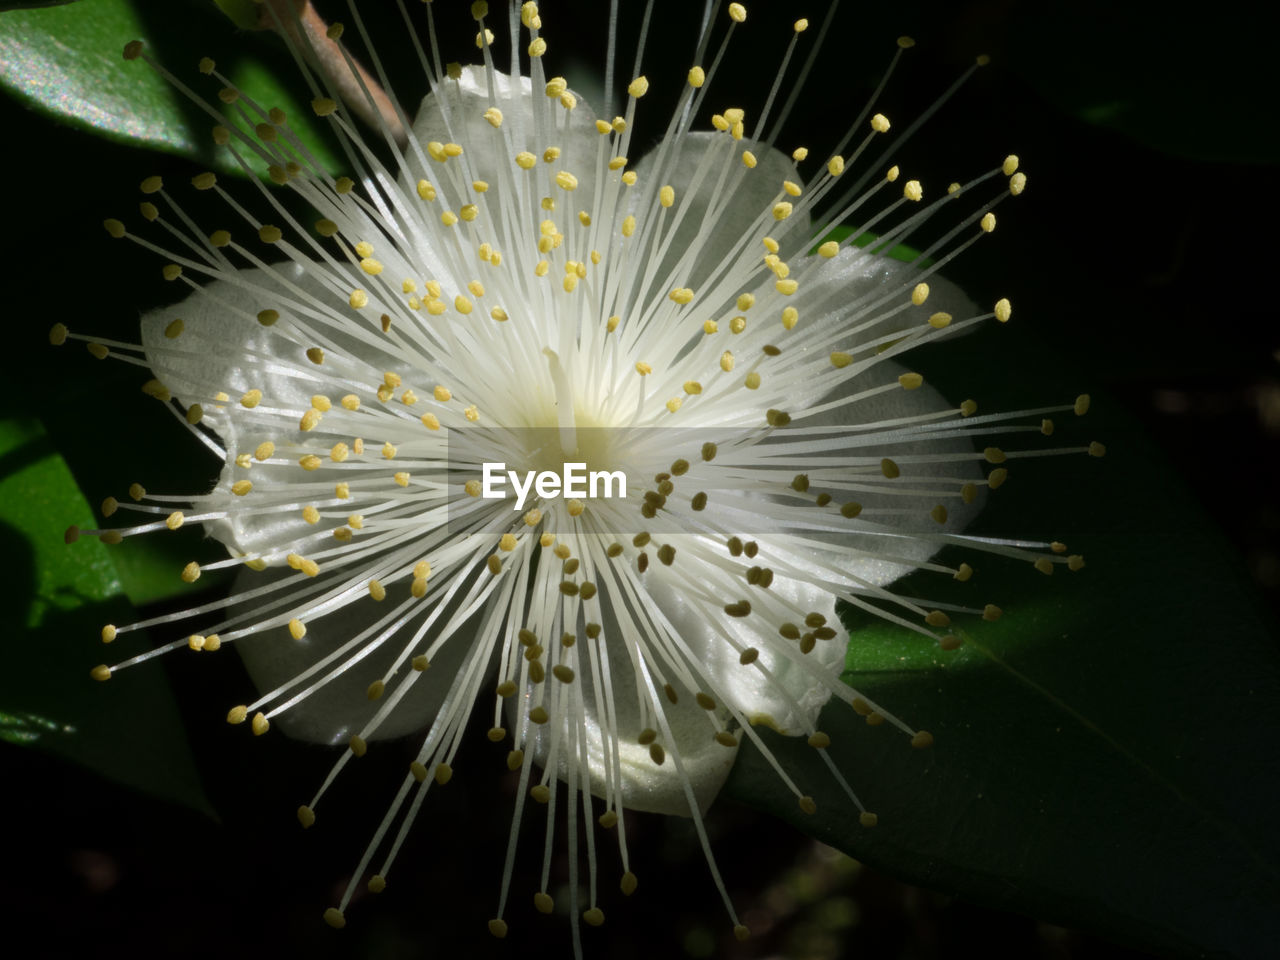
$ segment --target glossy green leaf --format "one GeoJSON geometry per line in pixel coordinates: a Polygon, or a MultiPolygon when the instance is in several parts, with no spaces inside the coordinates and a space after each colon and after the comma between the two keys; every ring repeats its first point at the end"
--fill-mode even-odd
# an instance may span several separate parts
{"type": "MultiPolygon", "coordinates": [[[[224,55],[218,69],[263,108],[282,107],[292,128],[320,163],[333,170],[341,167],[326,131],[318,124],[305,100],[291,86],[298,72],[284,48],[269,34],[236,34],[218,9],[201,5],[183,6],[183,16],[190,21],[179,31],[172,30],[173,18],[154,18],[154,9],[124,0],[93,0],[84,3],[39,9],[13,10],[0,14],[0,85],[35,109],[107,137],[190,157],[219,169],[240,173],[240,166],[226,150],[214,149],[209,132],[215,121],[141,60],[124,62],[121,51],[130,40],[143,39],[148,54],[217,108],[218,79],[201,75],[194,67],[203,55],[224,55]]],[[[250,164],[259,175],[265,172],[265,164],[255,157],[250,164]]]]}
{"type": "MultiPolygon", "coordinates": [[[[1273,814],[1280,764],[1272,736],[1280,711],[1280,656],[1244,588],[1236,561],[1135,425],[1096,400],[1085,421],[1061,414],[1052,446],[1073,446],[1097,437],[1109,443],[1106,459],[1011,460],[1009,482],[993,494],[975,534],[1063,540],[1088,558],[1084,570],[1044,576],[1026,564],[952,547],[941,556],[952,564],[968,560],[978,572],[965,584],[935,574],[911,576],[894,588],[929,603],[1000,604],[1005,615],[996,622],[956,614],[965,645],[950,654],[912,632],[851,617],[846,680],[883,708],[937,737],[932,750],[915,752],[891,725],[869,726],[843,703],[828,704],[820,723],[833,741],[828,752],[880,825],[862,828],[854,807],[804,741],[766,737],[819,807],[807,817],[755,750],[745,751],[733,772],[728,794],[771,813],[889,873],[987,905],[1023,912],[1153,950],[1187,956],[1250,956],[1280,935],[1280,829],[1273,814]]],[[[946,396],[972,395],[972,370],[1012,366],[1030,343],[1003,330],[947,344],[945,365],[916,359],[946,396]]],[[[1046,369],[1031,389],[1037,400],[1060,400],[1071,393],[1046,369]]]]}
{"type": "Polygon", "coordinates": [[[63,531],[74,522],[93,517],[63,460],[56,454],[38,423],[31,420],[0,420],[0,532],[10,572],[0,583],[0,606],[13,617],[3,632],[4,670],[0,672],[0,741],[47,750],[142,791],[205,811],[209,810],[169,688],[155,676],[127,670],[103,684],[89,678],[90,669],[104,660],[116,661],[148,649],[145,638],[135,634],[120,637],[109,649],[99,641],[103,624],[133,619],[108,548],[90,536],[65,544],[63,531]]]}

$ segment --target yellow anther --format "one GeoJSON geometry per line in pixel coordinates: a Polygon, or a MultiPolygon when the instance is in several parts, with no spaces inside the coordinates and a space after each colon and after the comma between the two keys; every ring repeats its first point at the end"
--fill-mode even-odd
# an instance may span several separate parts
{"type": "Polygon", "coordinates": [[[742,156],[742,161],[745,166],[750,169],[754,169],[758,163],[757,157],[750,151],[743,151],[742,156]]]}
{"type": "Polygon", "coordinates": [[[288,623],[288,629],[290,634],[294,640],[300,640],[304,638],[307,632],[305,624],[297,618],[292,618],[288,623]]]}
{"type": "Polygon", "coordinates": [[[994,446],[984,447],[983,455],[988,463],[995,464],[1003,463],[1007,459],[1006,455],[1000,448],[994,446]]]}
{"type": "Polygon", "coordinates": [[[661,206],[665,208],[669,208],[674,205],[675,197],[674,188],[669,185],[664,185],[659,192],[659,201],[661,206]]]}
{"type": "MultiPolygon", "coordinates": [[[[171,398],[171,394],[167,387],[158,380],[153,379],[146,382],[141,389],[143,393],[154,398],[167,403],[171,398]]],[[[90,347],[90,352],[97,358],[102,359],[106,354],[106,348],[93,343],[90,347]],[[102,349],[94,351],[95,346],[102,349]]]]}
{"type": "Polygon", "coordinates": [[[961,563],[953,577],[957,582],[966,582],[972,577],[973,569],[968,563],[961,563]]]}
{"type": "Polygon", "coordinates": [[[299,465],[305,470],[309,472],[318,469],[322,464],[321,458],[313,454],[307,454],[299,459],[299,465]]]}
{"type": "Polygon", "coordinates": [[[223,229],[217,230],[210,234],[208,239],[210,244],[216,248],[220,248],[228,246],[231,240],[231,235],[229,231],[223,229]]]}
{"type": "Polygon", "coordinates": [[[790,202],[784,201],[780,201],[773,206],[772,212],[773,218],[780,221],[790,217],[793,211],[793,206],[790,202]]]}
{"type": "Polygon", "coordinates": [[[904,373],[897,378],[899,383],[905,390],[913,390],[919,388],[923,383],[923,376],[917,373],[904,373]]]}
{"type": "Polygon", "coordinates": [[[647,92],[649,85],[646,77],[641,76],[634,79],[628,86],[627,91],[630,96],[637,99],[644,96],[647,92]]]}
{"type": "Polygon", "coordinates": [[[705,72],[701,66],[694,66],[688,71],[687,79],[690,86],[696,88],[700,88],[704,85],[706,78],[705,72]]]}
{"type": "Polygon", "coordinates": [[[794,22],[793,27],[794,32],[801,33],[808,29],[809,23],[807,19],[802,18],[794,22]]]}
{"type": "Polygon", "coordinates": [[[359,289],[354,289],[349,296],[349,305],[355,309],[361,309],[368,305],[369,298],[365,290],[359,289]]]}
{"type": "Polygon", "coordinates": [[[1011,316],[1011,305],[1009,299],[1003,298],[994,305],[994,312],[997,320],[1002,323],[1008,322],[1011,316]]]}
{"type": "MultiPolygon", "coordinates": [[[[803,796],[798,799],[798,804],[803,812],[809,815],[816,813],[817,806],[813,798],[809,796],[803,796]]],[[[736,935],[737,928],[734,930],[736,935]]],[[[741,928],[745,931],[745,927],[741,928]]]]}
{"type": "Polygon", "coordinates": [[[910,201],[917,202],[921,200],[923,196],[923,190],[919,181],[911,180],[904,187],[903,196],[910,201]]]}
{"type": "Polygon", "coordinates": [[[493,32],[487,28],[477,33],[475,39],[475,44],[478,50],[492,45],[495,38],[493,32]]]}
{"type": "Polygon", "coordinates": [[[797,162],[803,162],[808,156],[808,147],[799,147],[792,151],[792,158],[797,162]]]}
{"type": "Polygon", "coordinates": [[[541,37],[537,37],[528,46],[527,50],[529,57],[540,57],[545,54],[547,47],[546,41],[541,37]]]}
{"type": "Polygon", "coordinates": [[[728,12],[730,19],[737,23],[741,23],[745,21],[747,14],[745,7],[740,3],[729,3],[728,12]]]}
{"type": "Polygon", "coordinates": [[[1014,174],[1009,181],[1009,185],[1010,193],[1014,196],[1018,196],[1025,190],[1027,177],[1023,173],[1019,172],[1014,174]]]}
{"type": "Polygon", "coordinates": [[[258,712],[252,717],[251,726],[252,731],[255,736],[260,736],[266,733],[270,729],[270,724],[268,720],[262,712],[258,712]]]}
{"type": "Polygon", "coordinates": [[[693,301],[695,295],[693,290],[688,288],[676,288],[669,293],[669,299],[678,304],[682,305],[686,305],[693,301]]]}
{"type": "Polygon", "coordinates": [[[798,281],[791,279],[780,279],[775,282],[775,288],[781,295],[788,296],[795,294],[798,289],[798,281]]]}
{"type": "Polygon", "coordinates": [[[263,397],[262,391],[256,388],[248,391],[240,397],[240,404],[247,409],[251,409],[257,406],[261,401],[263,397]]]}
{"type": "Polygon", "coordinates": [[[1100,458],[1105,456],[1106,450],[1105,446],[1101,442],[1094,441],[1090,443],[1087,451],[1090,456],[1100,458]]]}
{"type": "Polygon", "coordinates": [[[843,157],[837,155],[830,159],[827,165],[828,174],[833,177],[838,177],[844,172],[845,166],[843,157]]]}
{"type": "Polygon", "coordinates": [[[996,219],[993,213],[989,212],[980,219],[980,226],[983,231],[989,233],[995,229],[996,219]]]}
{"type": "Polygon", "coordinates": [[[927,625],[939,628],[949,626],[950,622],[950,618],[941,611],[935,610],[929,612],[924,618],[927,625]]]}
{"type": "Polygon", "coordinates": [[[245,496],[252,490],[253,486],[252,482],[248,480],[241,480],[232,484],[231,489],[232,493],[237,496],[245,496]]]}
{"type": "Polygon", "coordinates": [[[944,312],[937,312],[929,316],[928,323],[936,329],[942,329],[948,326],[952,322],[953,318],[951,314],[944,312]]]}

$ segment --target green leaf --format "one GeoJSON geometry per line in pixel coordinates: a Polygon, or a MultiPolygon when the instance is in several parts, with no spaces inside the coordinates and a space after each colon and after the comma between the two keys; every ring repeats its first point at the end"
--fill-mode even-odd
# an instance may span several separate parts
{"type": "Polygon", "coordinates": [[[107,547],[91,536],[65,544],[64,531],[72,523],[92,516],[65,463],[53,450],[40,425],[34,420],[1,420],[0,425],[0,541],[10,562],[0,586],[0,605],[14,617],[3,632],[4,670],[0,672],[0,740],[49,751],[141,791],[207,812],[209,808],[185,738],[176,705],[167,686],[154,676],[127,670],[103,684],[90,679],[89,670],[103,660],[117,661],[147,650],[145,637],[129,633],[104,650],[99,638],[103,624],[134,619],[107,547]]]}
{"type": "MultiPolygon", "coordinates": [[[[194,66],[213,47],[228,52],[227,63],[217,68],[263,108],[279,107],[286,112],[290,126],[321,164],[333,171],[342,167],[326,129],[317,124],[302,88],[295,86],[297,69],[281,43],[269,34],[234,34],[214,7],[184,7],[183,16],[193,22],[174,32],[172,18],[148,19],[148,10],[125,0],[91,0],[67,6],[10,11],[0,14],[0,85],[34,108],[102,136],[189,157],[219,169],[239,173],[241,168],[227,149],[214,149],[209,130],[217,122],[142,61],[125,62],[121,57],[125,43],[142,38],[148,54],[215,107],[222,107],[216,96],[222,85],[215,77],[202,76],[194,66]]],[[[262,176],[267,165],[251,156],[249,165],[262,176]]]]}
{"type": "MultiPolygon", "coordinates": [[[[837,226],[828,231],[825,235],[816,239],[808,251],[808,255],[815,255],[821,244],[832,240],[842,243],[853,234],[854,228],[846,226],[837,226]]],[[[921,250],[906,244],[897,244],[887,251],[881,251],[891,258],[904,262],[915,262],[920,256],[921,250]]],[[[860,248],[865,248],[874,244],[880,238],[876,233],[864,232],[853,239],[852,244],[860,248]]],[[[922,258],[917,265],[922,268],[926,268],[934,262],[931,258],[922,258]]]]}
{"type": "MultiPolygon", "coordinates": [[[[953,565],[966,560],[978,571],[967,584],[929,573],[900,580],[895,591],[941,603],[1000,604],[1006,613],[998,622],[954,615],[966,644],[950,654],[909,630],[853,620],[845,679],[868,698],[937,739],[931,751],[914,751],[889,723],[871,728],[843,703],[828,704],[820,723],[833,740],[828,752],[880,825],[861,828],[854,807],[803,739],[765,738],[819,808],[808,818],[754,749],[741,754],[727,788],[729,795],[784,818],[828,843],[905,880],[1151,949],[1180,955],[1251,956],[1280,936],[1280,833],[1274,813],[1280,766],[1273,740],[1280,700],[1280,657],[1242,583],[1238,564],[1137,426],[1096,400],[1085,422],[1063,415],[1051,445],[1072,446],[1097,436],[1109,443],[1106,459],[1011,460],[1010,481],[992,496],[976,534],[1062,540],[1088,558],[1084,570],[1044,576],[1026,564],[953,548],[941,555],[953,565]]],[[[996,335],[951,341],[943,353],[915,358],[946,396],[966,396],[965,370],[1006,368],[1035,353],[1028,339],[1001,328],[996,335]]],[[[1032,387],[1041,402],[1071,395],[1047,368],[1032,387]]]]}

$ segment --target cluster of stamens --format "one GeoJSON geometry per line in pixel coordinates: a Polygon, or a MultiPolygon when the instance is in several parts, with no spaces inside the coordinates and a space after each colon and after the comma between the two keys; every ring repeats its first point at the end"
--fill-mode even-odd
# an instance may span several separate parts
{"type": "MultiPolygon", "coordinates": [[[[993,207],[1027,186],[1016,156],[928,201],[921,183],[866,160],[892,124],[870,103],[807,185],[798,172],[809,151],[773,148],[797,92],[775,103],[808,21],[796,21],[775,85],[758,119],[709,99],[716,68],[746,11],[734,2],[720,50],[693,67],[666,130],[649,156],[632,163],[636,107],[649,89],[638,62],[621,114],[595,120],[562,78],[544,74],[546,44],[536,3],[520,7],[528,89],[497,72],[485,3],[474,4],[483,67],[464,69],[418,49],[435,98],[413,125],[399,104],[367,90],[354,106],[296,30],[277,25],[316,93],[311,107],[348,147],[354,178],[319,168],[281,110],[262,108],[205,59],[199,71],[221,84],[212,105],[131,44],[125,59],[144,59],[214,118],[213,137],[245,171],[264,165],[268,182],[254,181],[267,222],[234,198],[212,172],[192,178],[195,191],[216,193],[239,219],[229,228],[202,231],[158,176],[141,181],[143,233],[108,219],[106,230],[162,257],[164,277],[191,293],[188,303],[147,320],[142,345],[93,339],[57,324],[50,336],[155,372],[143,387],[226,464],[215,490],[199,497],[151,494],[139,484],[103,502],[101,515],[140,514],[139,524],[67,531],[111,542],[199,522],[230,547],[231,557],[187,563],[180,576],[190,584],[210,569],[247,567],[259,576],[184,612],[102,629],[106,644],[130,631],[188,624],[159,648],[92,671],[97,680],[180,647],[207,653],[239,640],[300,644],[311,630],[342,624],[339,641],[306,669],[227,713],[257,734],[373,663],[379,668],[362,690],[369,705],[329,776],[297,814],[305,828],[339,772],[395,727],[397,713],[447,658],[452,674],[402,786],[356,869],[379,892],[429,789],[448,784],[472,704],[491,705],[490,739],[520,786],[493,934],[500,935],[525,797],[547,807],[546,864],[550,864],[558,783],[566,784],[573,915],[598,926],[595,847],[587,830],[590,903],[577,904],[577,811],[610,830],[635,797],[634,763],[664,771],[692,817],[737,934],[745,936],[710,853],[689,760],[707,743],[732,752],[747,739],[764,754],[807,814],[817,807],[756,732],[764,724],[807,738],[870,828],[877,823],[834,764],[807,698],[836,696],[873,726],[888,723],[919,749],[933,740],[841,680],[835,600],[908,629],[945,651],[961,646],[956,618],[997,619],[995,604],[931,604],[892,593],[875,564],[969,580],[975,568],[932,556],[946,546],[1024,562],[1045,574],[1084,566],[1063,544],[967,538],[955,518],[1006,482],[1015,459],[1104,450],[1098,445],[1007,449],[1015,435],[1050,437],[1058,414],[1084,415],[1090,400],[984,415],[971,400],[868,421],[858,411],[923,389],[923,376],[884,365],[917,346],[1012,315],[1008,300],[959,317],[929,304],[941,270],[997,226],[993,207]],[[637,491],[623,500],[542,499],[522,512],[482,496],[481,463],[534,458],[526,431],[554,429],[566,457],[602,429],[637,491]],[[829,288],[830,271],[873,271],[926,220],[954,211],[994,180],[1000,187],[883,284],[829,288]],[[216,313],[246,332],[234,366],[213,361],[216,313]],[[677,709],[700,709],[697,747],[673,730],[677,709]],[[315,209],[314,222],[300,223],[277,193],[289,189],[315,209]],[[778,714],[754,709],[737,684],[769,690],[778,714]],[[767,178],[771,199],[756,207],[741,200],[767,178]],[[356,117],[373,118],[377,149],[365,146],[356,117]],[[711,109],[710,131],[693,138],[694,119],[711,109]],[[345,611],[372,600],[358,629],[345,611]]],[[[621,829],[622,893],[637,889],[621,829]]],[[[534,908],[553,911],[545,865],[534,908]]],[[[337,25],[325,37],[356,76],[337,25]]],[[[341,927],[351,889],[325,919],[341,927]]]]}

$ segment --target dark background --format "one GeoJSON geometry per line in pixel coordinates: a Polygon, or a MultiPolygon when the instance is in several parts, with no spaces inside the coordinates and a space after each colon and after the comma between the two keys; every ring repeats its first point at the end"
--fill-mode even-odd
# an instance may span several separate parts
{"type": "MultiPolygon", "coordinates": [[[[1040,364],[1079,371],[1080,388],[1135,415],[1169,460],[1168,483],[1186,483],[1239,551],[1241,568],[1274,611],[1280,604],[1280,512],[1271,493],[1280,485],[1280,382],[1273,284],[1278,206],[1266,28],[1247,5],[1217,4],[1188,21],[1168,18],[1162,6],[978,2],[949,4],[846,5],[779,145],[807,144],[821,158],[876,83],[902,32],[918,38],[879,107],[903,126],[984,51],[994,57],[900,155],[905,171],[935,191],[1019,153],[1031,184],[1024,198],[1001,205],[998,231],[950,272],[982,303],[1004,294],[1035,333],[1021,369],[974,371],[979,378],[1034,378],[1040,364]]],[[[379,902],[357,897],[341,934],[322,926],[319,913],[336,899],[414,745],[381,744],[327,796],[322,822],[303,835],[292,815],[330,764],[330,752],[269,736],[248,742],[220,720],[231,698],[248,683],[233,656],[201,663],[174,656],[160,664],[175,689],[216,819],[121,788],[82,769],[13,745],[0,744],[6,861],[0,896],[10,929],[35,931],[47,953],[213,956],[274,949],[294,955],[416,956],[455,949],[482,956],[567,956],[570,936],[563,917],[541,917],[528,907],[542,857],[539,819],[526,818],[508,916],[513,938],[498,945],[483,928],[496,904],[514,783],[479,725],[469,734],[452,783],[432,796],[379,902]]],[[[6,416],[38,412],[76,473],[102,476],[102,458],[119,462],[114,487],[129,483],[139,463],[173,489],[200,489],[217,471],[199,457],[147,460],[147,440],[180,446],[171,424],[136,393],[136,373],[49,351],[44,332],[67,309],[82,328],[135,331],[137,313],[172,296],[145,255],[102,239],[100,220],[134,207],[136,181],[154,172],[181,182],[194,171],[189,161],[135,151],[65,128],[4,99],[5,260],[11,271],[6,300],[13,385],[3,401],[6,416]],[[59,398],[62,385],[100,409],[88,423],[59,398]]],[[[616,853],[602,853],[604,928],[583,931],[588,956],[865,957],[1131,957],[1128,948],[901,884],[820,848],[785,825],[723,802],[712,809],[708,829],[734,902],[757,936],[735,944],[686,821],[635,816],[627,827],[641,890],[626,903],[616,891],[616,853]]],[[[756,3],[716,82],[728,105],[760,105],[794,18],[807,14],[816,28],[824,5],[756,3]]],[[[644,67],[652,83],[646,129],[654,131],[689,66],[697,28],[671,4],[659,3],[644,67]]],[[[219,57],[242,42],[270,56],[271,38],[239,38],[215,17],[144,4],[155,53],[185,63],[190,48],[219,57]]],[[[604,61],[603,3],[546,3],[542,9],[553,65],[571,46],[581,57],[564,72],[604,61]]],[[[435,3],[450,60],[474,54],[465,4],[435,3]]],[[[365,10],[388,62],[408,51],[408,40],[373,9],[365,10]]],[[[632,47],[641,4],[623,4],[623,50],[632,47]]],[[[553,893],[568,878],[564,852],[553,863],[553,893]]],[[[396,89],[421,89],[404,71],[396,89]]]]}

